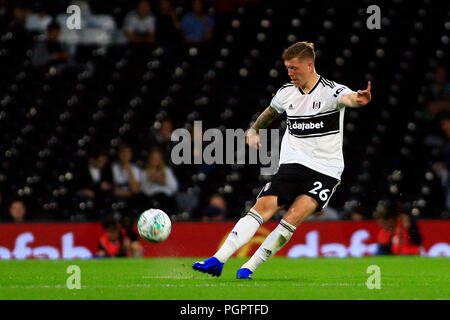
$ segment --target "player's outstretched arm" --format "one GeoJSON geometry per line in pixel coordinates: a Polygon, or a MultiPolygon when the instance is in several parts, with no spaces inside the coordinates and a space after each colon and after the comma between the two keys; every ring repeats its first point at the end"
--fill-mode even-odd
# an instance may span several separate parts
{"type": "Polygon", "coordinates": [[[280,113],[272,107],[268,106],[261,114],[256,120],[247,133],[246,139],[246,143],[250,146],[254,147],[258,150],[260,146],[259,139],[259,130],[268,127],[275,119],[279,117],[280,113]]]}
{"type": "Polygon", "coordinates": [[[357,92],[353,92],[345,94],[341,97],[340,103],[348,107],[360,107],[364,106],[370,102],[371,100],[371,82],[369,81],[366,89],[364,90],[358,90],[357,92]]]}

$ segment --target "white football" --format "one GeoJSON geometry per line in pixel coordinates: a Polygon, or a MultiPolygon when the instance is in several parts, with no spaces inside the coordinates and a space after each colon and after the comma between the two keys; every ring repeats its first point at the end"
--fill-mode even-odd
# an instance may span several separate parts
{"type": "Polygon", "coordinates": [[[159,209],[149,209],[141,214],[139,218],[137,226],[140,236],[147,241],[156,243],[164,241],[168,238],[171,232],[172,226],[171,221],[168,215],[163,211],[159,209]]]}

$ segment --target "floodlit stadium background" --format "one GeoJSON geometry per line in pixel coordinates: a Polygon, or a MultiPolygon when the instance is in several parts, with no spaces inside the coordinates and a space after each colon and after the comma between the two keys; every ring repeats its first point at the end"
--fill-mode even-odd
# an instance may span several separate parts
{"type": "MultiPolygon", "coordinates": [[[[345,224],[348,231],[327,240],[349,247],[355,230],[367,231],[366,244],[374,243],[378,228],[373,215],[380,207],[401,204],[403,210],[416,218],[423,233],[425,254],[433,245],[441,243],[436,255],[450,255],[448,228],[449,206],[448,193],[449,136],[441,117],[450,100],[448,79],[441,100],[437,100],[433,85],[437,73],[449,68],[448,52],[450,23],[448,5],[435,1],[386,1],[381,4],[381,29],[369,29],[367,25],[369,1],[350,2],[320,1],[204,1],[204,8],[212,22],[212,38],[202,43],[187,43],[180,34],[164,32],[158,1],[151,1],[151,9],[156,19],[156,42],[148,44],[129,43],[124,31],[125,16],[137,6],[133,1],[77,1],[82,13],[80,30],[67,30],[67,9],[71,1],[0,1],[0,151],[1,257],[11,257],[20,237],[31,246],[51,245],[60,249],[54,257],[64,257],[63,247],[83,246],[93,252],[98,239],[89,237],[101,233],[99,222],[106,214],[133,221],[149,202],[128,202],[116,197],[109,198],[101,205],[92,199],[80,196],[79,174],[93,149],[106,148],[110,162],[116,161],[118,145],[127,142],[133,149],[133,162],[142,169],[151,148],[159,145],[178,182],[177,192],[171,197],[172,208],[167,210],[174,223],[193,223],[175,244],[168,242],[165,249],[147,255],[171,254],[170,247],[188,241],[184,237],[206,224],[201,220],[236,220],[253,205],[256,196],[269,177],[259,175],[260,165],[172,165],[170,159],[171,141],[164,141],[160,129],[165,119],[170,119],[174,128],[191,128],[194,121],[202,121],[203,129],[247,128],[269,104],[273,93],[289,80],[280,54],[286,47],[298,41],[312,41],[316,47],[316,70],[323,76],[356,90],[365,88],[368,80],[372,81],[372,102],[363,109],[346,110],[344,152],[346,166],[341,183],[323,216],[310,219],[330,222],[313,224],[320,232],[329,227],[333,230],[345,224]],[[38,43],[44,39],[45,29],[52,20],[60,25],[59,41],[69,52],[68,60],[54,65],[40,64],[36,52],[38,43]],[[9,204],[20,199],[27,205],[25,222],[47,222],[41,225],[10,224],[9,204]],[[226,203],[226,208],[210,207],[210,197],[218,193],[226,203]],[[362,212],[363,222],[333,222],[337,220],[352,220],[357,207],[362,212]],[[80,222],[88,224],[53,224],[56,222],[80,222]]],[[[215,249],[232,224],[224,222],[215,230],[215,224],[208,225],[212,234],[223,229],[223,233],[210,237],[211,247],[201,249],[197,255],[206,255],[215,249]]],[[[190,1],[171,1],[181,26],[183,17],[192,10],[190,1]]],[[[283,116],[269,127],[286,129],[283,116]]],[[[297,236],[298,242],[308,244],[307,230],[297,236]]],[[[373,250],[368,249],[361,254],[372,254],[373,250]]],[[[183,247],[172,254],[179,255],[183,247]]]]}

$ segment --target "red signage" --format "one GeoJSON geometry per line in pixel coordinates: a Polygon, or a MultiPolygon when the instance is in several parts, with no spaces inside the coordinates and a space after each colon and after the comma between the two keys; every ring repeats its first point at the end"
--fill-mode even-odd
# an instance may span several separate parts
{"type": "MultiPolygon", "coordinates": [[[[98,247],[98,240],[103,230],[100,223],[39,223],[35,224],[0,224],[0,259],[16,259],[37,258],[60,259],[89,258],[96,254],[98,247]]],[[[280,256],[299,257],[316,257],[321,256],[344,257],[357,257],[375,254],[376,248],[376,238],[379,228],[375,221],[360,222],[340,221],[334,222],[306,222],[299,227],[289,242],[276,254],[280,256]]],[[[173,224],[171,236],[164,243],[149,243],[141,240],[144,250],[144,257],[173,257],[177,256],[204,257],[211,256],[219,247],[233,227],[235,222],[212,223],[192,222],[177,222],[173,224]]],[[[419,230],[422,236],[421,255],[428,256],[445,256],[450,257],[450,221],[445,220],[431,221],[418,221],[419,230]]],[[[267,235],[276,227],[277,222],[270,222],[262,225],[251,241],[238,250],[234,255],[243,257],[251,255],[259,246],[267,235]]]]}
{"type": "Polygon", "coordinates": [[[99,223],[38,223],[34,224],[0,224],[0,259],[12,259],[40,258],[57,259],[90,258],[98,249],[98,238],[103,230],[102,225],[99,223]]]}
{"type": "MultiPolygon", "coordinates": [[[[356,257],[375,254],[376,248],[376,236],[379,230],[377,223],[373,221],[361,222],[339,221],[331,222],[305,222],[296,231],[291,239],[276,255],[282,256],[297,257],[313,257],[324,256],[345,257],[349,256],[356,257]]],[[[233,227],[236,222],[228,222],[224,223],[177,223],[173,225],[172,234],[164,243],[144,243],[145,256],[197,256],[204,257],[211,256],[219,247],[233,227]]],[[[438,221],[419,221],[418,225],[422,236],[422,243],[421,254],[435,256],[450,256],[450,221],[440,220],[438,221]]],[[[251,241],[236,252],[236,256],[244,257],[252,254],[264,240],[267,235],[277,226],[277,222],[269,222],[261,226],[251,241]]]]}

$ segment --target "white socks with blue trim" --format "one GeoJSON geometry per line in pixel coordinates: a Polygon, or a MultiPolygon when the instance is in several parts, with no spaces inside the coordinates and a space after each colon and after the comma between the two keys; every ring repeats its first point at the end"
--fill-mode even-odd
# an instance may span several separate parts
{"type": "Polygon", "coordinates": [[[262,223],[264,222],[263,219],[255,210],[251,209],[247,214],[238,221],[220,249],[214,255],[220,262],[224,263],[240,248],[245,244],[250,241],[262,223]]]}
{"type": "Polygon", "coordinates": [[[290,224],[283,220],[281,220],[279,225],[270,233],[258,249],[253,255],[248,262],[244,264],[241,268],[247,268],[253,272],[258,266],[268,259],[277,252],[289,241],[293,234],[296,229],[296,227],[290,224]]]}

